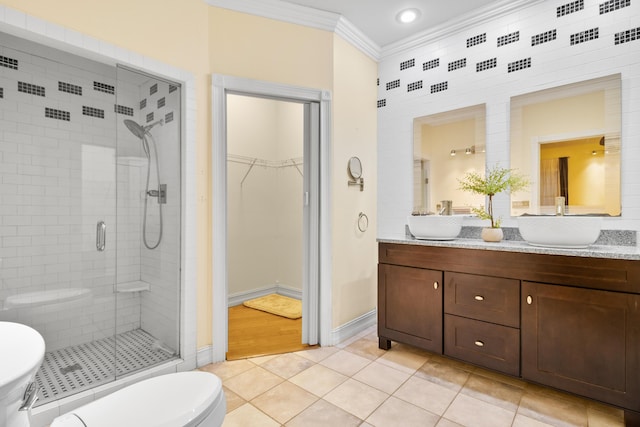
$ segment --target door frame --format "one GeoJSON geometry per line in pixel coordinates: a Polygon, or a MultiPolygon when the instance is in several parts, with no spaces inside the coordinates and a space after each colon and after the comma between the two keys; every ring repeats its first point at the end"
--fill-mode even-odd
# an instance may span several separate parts
{"type": "MultiPolygon", "coordinates": [[[[303,340],[310,344],[331,345],[331,259],[330,206],[330,173],[331,91],[306,88],[217,74],[212,74],[212,82],[212,223],[212,362],[225,361],[228,345],[227,207],[227,175],[226,94],[230,93],[319,104],[319,113],[315,127],[319,132],[316,149],[311,147],[317,158],[311,166],[311,170],[315,169],[319,172],[311,176],[310,204],[318,207],[309,211],[310,229],[318,236],[309,243],[309,262],[308,275],[303,282],[303,340]]],[[[315,128],[312,122],[310,128],[315,128]]]]}

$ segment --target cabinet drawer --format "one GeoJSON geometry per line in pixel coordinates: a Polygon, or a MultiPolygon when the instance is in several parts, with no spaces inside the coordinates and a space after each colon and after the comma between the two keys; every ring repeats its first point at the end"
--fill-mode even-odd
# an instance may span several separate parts
{"type": "Polygon", "coordinates": [[[489,323],[446,314],[445,318],[444,337],[444,353],[455,358],[512,375],[519,376],[520,372],[520,333],[518,329],[489,323]]]}
{"type": "Polygon", "coordinates": [[[445,272],[445,276],[444,309],[446,313],[518,328],[520,323],[520,312],[519,308],[520,300],[520,285],[519,280],[460,273],[445,272]]]}

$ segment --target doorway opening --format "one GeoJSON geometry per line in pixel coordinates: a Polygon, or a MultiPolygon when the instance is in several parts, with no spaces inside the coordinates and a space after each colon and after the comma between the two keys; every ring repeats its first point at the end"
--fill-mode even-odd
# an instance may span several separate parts
{"type": "Polygon", "coordinates": [[[308,346],[302,342],[302,311],[305,246],[304,220],[305,163],[305,145],[305,105],[300,102],[230,93],[226,96],[227,120],[227,241],[228,343],[227,360],[302,350],[308,346]]]}
{"type": "Polygon", "coordinates": [[[230,342],[229,310],[234,306],[267,293],[301,300],[301,331],[297,345],[330,345],[331,315],[329,204],[329,176],[330,92],[218,75],[213,75],[213,98],[213,227],[212,362],[225,360],[230,342]],[[247,114],[253,107],[249,103],[268,105],[268,113],[251,120],[247,114]],[[262,121],[280,122],[286,125],[269,131],[255,131],[265,125],[262,121]],[[233,105],[241,105],[239,118],[233,119],[233,105]],[[229,142],[234,136],[242,135],[240,146],[229,142]],[[269,267],[261,272],[249,271],[260,265],[269,267]],[[232,213],[233,205],[243,207],[238,214],[232,213]],[[276,139],[275,145],[266,144],[267,139],[276,139]],[[302,144],[299,139],[289,135],[302,135],[302,144]]]}

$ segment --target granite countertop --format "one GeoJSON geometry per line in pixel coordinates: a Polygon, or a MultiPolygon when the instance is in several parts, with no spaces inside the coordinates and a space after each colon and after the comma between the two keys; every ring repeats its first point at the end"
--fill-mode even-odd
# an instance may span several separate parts
{"type": "Polygon", "coordinates": [[[489,250],[538,254],[572,256],[598,258],[620,259],[633,260],[640,260],[640,251],[637,245],[598,244],[599,242],[584,249],[571,249],[538,247],[530,245],[524,241],[520,240],[504,240],[498,243],[491,243],[475,238],[457,238],[453,240],[442,241],[419,240],[409,236],[399,233],[397,235],[384,237],[378,237],[377,242],[384,243],[405,244],[457,248],[489,250]]]}

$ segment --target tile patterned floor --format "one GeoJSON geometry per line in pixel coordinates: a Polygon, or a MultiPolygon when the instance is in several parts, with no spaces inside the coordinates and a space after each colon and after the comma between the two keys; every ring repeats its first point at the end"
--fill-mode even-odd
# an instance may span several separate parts
{"type": "Polygon", "coordinates": [[[281,355],[260,357],[208,365],[199,369],[212,372],[222,379],[226,394],[228,411],[223,426],[228,427],[288,426],[295,427],[329,426],[334,427],[362,426],[481,427],[537,427],[554,426],[615,427],[624,425],[622,411],[602,404],[538,386],[396,343],[386,352],[377,348],[377,332],[373,328],[336,347],[325,347],[281,355]]]}

